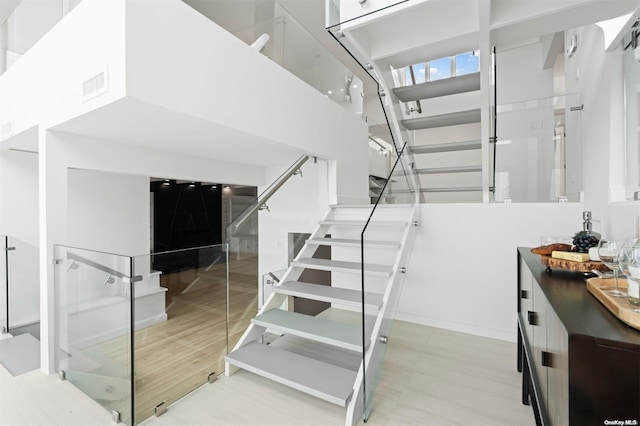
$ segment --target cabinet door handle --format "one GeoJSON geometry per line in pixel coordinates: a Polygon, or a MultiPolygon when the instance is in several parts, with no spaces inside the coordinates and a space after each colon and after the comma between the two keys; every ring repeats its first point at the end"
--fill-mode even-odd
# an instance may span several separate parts
{"type": "Polygon", "coordinates": [[[538,325],[537,317],[537,313],[533,311],[528,311],[528,321],[530,325],[538,325]]]}
{"type": "Polygon", "coordinates": [[[521,290],[521,298],[524,299],[528,299],[528,292],[525,290],[521,290]]]}
{"type": "Polygon", "coordinates": [[[542,351],[541,354],[541,360],[542,366],[547,367],[552,367],[552,354],[548,352],[544,351],[542,351]]]}

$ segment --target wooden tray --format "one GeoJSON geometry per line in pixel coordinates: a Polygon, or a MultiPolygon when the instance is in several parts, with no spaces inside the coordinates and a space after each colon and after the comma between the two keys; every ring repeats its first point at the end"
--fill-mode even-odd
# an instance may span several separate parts
{"type": "Polygon", "coordinates": [[[579,272],[589,272],[594,269],[600,271],[607,272],[611,270],[600,261],[594,261],[580,262],[562,259],[553,258],[548,255],[540,255],[542,264],[550,268],[561,269],[579,272]]]}
{"type": "MultiPolygon", "coordinates": [[[[627,298],[619,298],[608,295],[601,287],[611,287],[615,286],[614,279],[591,278],[587,280],[587,290],[591,293],[614,315],[621,321],[634,328],[640,330],[640,314],[633,312],[634,306],[630,304],[627,298]]],[[[626,291],[628,285],[627,280],[623,278],[618,278],[618,284],[619,288],[626,291]]]]}

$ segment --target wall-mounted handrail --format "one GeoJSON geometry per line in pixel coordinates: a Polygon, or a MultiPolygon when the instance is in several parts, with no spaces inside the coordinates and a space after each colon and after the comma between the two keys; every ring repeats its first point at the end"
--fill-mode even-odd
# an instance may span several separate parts
{"type": "MultiPolygon", "coordinates": [[[[255,212],[259,210],[278,189],[292,176],[296,173],[305,162],[309,159],[309,155],[303,155],[291,166],[264,192],[259,196],[257,200],[240,214],[228,227],[233,231],[237,231],[255,212]]],[[[227,235],[231,235],[231,233],[227,233],[227,235]]]]}
{"type": "Polygon", "coordinates": [[[133,282],[141,281],[143,277],[137,276],[131,277],[113,269],[101,264],[78,255],[73,253],[67,253],[67,258],[71,260],[77,261],[107,273],[111,275],[116,276],[122,279],[129,279],[133,282]]]}

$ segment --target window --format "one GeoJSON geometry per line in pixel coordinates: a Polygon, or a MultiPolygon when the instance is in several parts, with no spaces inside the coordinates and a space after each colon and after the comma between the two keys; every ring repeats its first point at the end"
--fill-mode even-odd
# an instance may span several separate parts
{"type": "Polygon", "coordinates": [[[417,63],[410,66],[405,67],[404,73],[406,85],[419,84],[428,81],[433,81],[478,72],[479,70],[479,51],[474,50],[421,63],[417,63]],[[415,82],[414,84],[411,75],[411,68],[412,66],[415,82]]]}

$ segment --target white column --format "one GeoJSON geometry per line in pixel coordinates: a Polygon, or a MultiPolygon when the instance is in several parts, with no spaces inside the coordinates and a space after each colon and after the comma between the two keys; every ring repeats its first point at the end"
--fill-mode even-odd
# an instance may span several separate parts
{"type": "Polygon", "coordinates": [[[66,215],[67,197],[67,170],[62,159],[61,141],[56,133],[42,128],[39,131],[39,199],[40,279],[41,357],[41,370],[47,374],[53,374],[55,370],[55,307],[53,249],[53,243],[64,242],[67,231],[66,215]]]}

